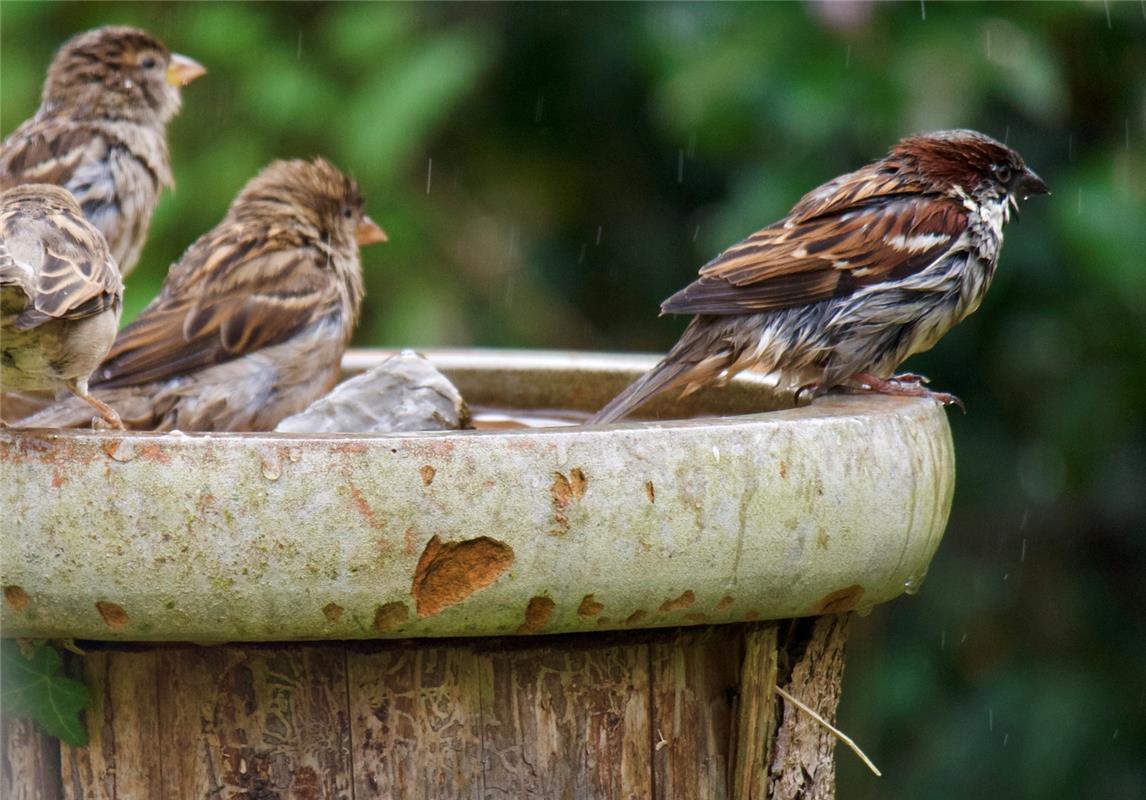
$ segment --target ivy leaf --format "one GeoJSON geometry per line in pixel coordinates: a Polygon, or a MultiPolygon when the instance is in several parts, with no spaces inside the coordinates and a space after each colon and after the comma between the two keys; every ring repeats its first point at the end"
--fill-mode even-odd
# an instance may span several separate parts
{"type": "Polygon", "coordinates": [[[39,723],[48,733],[73,746],[85,746],[88,741],[88,733],[80,714],[89,702],[90,696],[85,684],[62,675],[60,655],[53,647],[43,643],[37,643],[27,657],[14,640],[4,640],[0,645],[0,704],[6,715],[29,717],[39,723]]]}

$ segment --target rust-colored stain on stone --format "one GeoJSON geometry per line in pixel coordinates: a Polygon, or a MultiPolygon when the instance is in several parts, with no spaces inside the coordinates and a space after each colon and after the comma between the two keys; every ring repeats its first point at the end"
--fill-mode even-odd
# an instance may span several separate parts
{"type": "Polygon", "coordinates": [[[625,619],[623,624],[629,626],[638,624],[648,616],[647,612],[641,608],[632,613],[629,617],[625,619]]]}
{"type": "Polygon", "coordinates": [[[604,608],[604,604],[595,600],[594,595],[591,593],[584,596],[578,607],[577,614],[580,618],[585,619],[595,616],[601,612],[604,608]]]}
{"type": "Polygon", "coordinates": [[[423,485],[427,487],[431,485],[436,475],[436,469],[430,465],[424,465],[418,469],[419,471],[423,485]]]}
{"type": "Polygon", "coordinates": [[[659,608],[660,613],[665,613],[679,610],[687,608],[694,604],[695,600],[695,593],[691,590],[685,590],[678,598],[665,600],[659,608]]]}
{"type": "Polygon", "coordinates": [[[781,479],[787,479],[787,466],[785,461],[781,460],[779,463],[779,475],[781,479]]]}
{"type": "Polygon", "coordinates": [[[98,601],[95,605],[103,620],[110,629],[117,631],[121,630],[128,624],[129,620],[128,615],[122,607],[117,604],[106,601],[98,601]]]}
{"type": "Polygon", "coordinates": [[[549,621],[557,605],[551,598],[543,596],[535,596],[530,599],[526,609],[524,622],[517,629],[517,633],[531,634],[540,632],[549,621]]]}
{"type": "Polygon", "coordinates": [[[550,488],[551,495],[554,508],[554,516],[559,529],[553,532],[560,534],[567,532],[569,527],[569,521],[566,511],[571,502],[581,500],[585,494],[588,482],[584,472],[578,468],[573,468],[567,478],[562,472],[554,472],[554,480],[550,488]]]}
{"type": "Polygon", "coordinates": [[[749,622],[753,621],[757,621],[761,619],[760,613],[756,611],[749,611],[744,615],[743,619],[749,622]]]}
{"type": "Polygon", "coordinates": [[[448,607],[461,602],[474,592],[491,584],[507,571],[514,561],[514,553],[510,546],[488,537],[444,543],[435,534],[426,545],[415,569],[411,591],[419,618],[433,616],[448,607]]]}
{"type": "Polygon", "coordinates": [[[25,590],[21,587],[17,585],[8,585],[3,588],[4,597],[9,606],[18,611],[22,611],[27,607],[29,599],[25,590]]]}
{"type": "Polygon", "coordinates": [[[725,595],[719,600],[715,606],[715,610],[724,610],[730,607],[734,602],[734,598],[729,595],[725,595]]]}
{"type": "Polygon", "coordinates": [[[701,612],[691,612],[683,616],[683,621],[688,624],[701,624],[708,621],[707,615],[701,612]]]}
{"type": "Polygon", "coordinates": [[[649,503],[655,503],[656,492],[655,491],[655,486],[651,480],[647,480],[644,485],[645,487],[645,492],[648,499],[649,503]]]}
{"type": "Polygon", "coordinates": [[[340,619],[344,611],[344,608],[333,602],[331,602],[323,607],[322,611],[326,619],[330,623],[337,623],[340,619]]]}
{"type": "Polygon", "coordinates": [[[388,632],[407,622],[409,618],[409,611],[407,603],[396,601],[379,606],[376,610],[373,626],[378,632],[388,632]]]}
{"type": "Polygon", "coordinates": [[[837,613],[853,610],[857,605],[864,592],[863,586],[855,584],[831,593],[824,597],[816,607],[816,613],[822,614],[837,613]]]}
{"type": "Polygon", "coordinates": [[[51,484],[53,489],[58,489],[66,483],[67,479],[66,475],[59,470],[54,470],[53,472],[51,484]]]}
{"type": "Polygon", "coordinates": [[[374,510],[369,503],[360,489],[352,484],[348,484],[352,501],[357,511],[367,522],[370,526],[376,530],[383,530],[385,527],[385,522],[379,520],[374,510]]]}

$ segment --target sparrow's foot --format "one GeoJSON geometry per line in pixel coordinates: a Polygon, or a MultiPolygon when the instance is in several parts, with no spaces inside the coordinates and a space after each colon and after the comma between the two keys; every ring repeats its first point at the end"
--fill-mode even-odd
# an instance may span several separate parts
{"type": "Polygon", "coordinates": [[[956,396],[949,393],[932,391],[921,385],[928,380],[918,375],[897,376],[889,380],[882,379],[876,376],[866,373],[862,373],[855,376],[852,380],[854,388],[875,393],[900,396],[924,397],[934,400],[945,406],[953,404],[966,414],[965,404],[956,396]]]}
{"type": "MultiPolygon", "coordinates": [[[[72,392],[90,405],[99,413],[101,421],[110,429],[122,431],[126,429],[119,414],[109,405],[88,393],[86,383],[82,384],[69,384],[68,387],[72,392]]],[[[97,420],[93,419],[93,428],[97,427],[97,420]]]]}

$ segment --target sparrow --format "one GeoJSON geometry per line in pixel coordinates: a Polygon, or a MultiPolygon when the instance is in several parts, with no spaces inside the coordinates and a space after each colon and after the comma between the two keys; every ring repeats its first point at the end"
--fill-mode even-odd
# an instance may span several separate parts
{"type": "Polygon", "coordinates": [[[121,312],[123,286],[118,267],[102,234],[85,219],[73,195],[56,185],[28,184],[0,193],[0,390],[58,391],[64,388],[94,408],[110,426],[123,429],[118,414],[109,406],[88,393],[88,380],[115,340],[121,312]]]}
{"type": "Polygon", "coordinates": [[[171,51],[151,34],[137,28],[113,26],[95,29],[73,37],[58,50],[46,74],[39,110],[0,144],[0,189],[24,183],[49,183],[63,186],[74,194],[87,218],[103,233],[124,277],[134,268],[142,249],[162,187],[174,187],[166,138],[166,126],[181,108],[181,88],[206,72],[198,62],[171,51]]]}
{"type": "MultiPolygon", "coordinates": [[[[359,246],[387,240],[384,231],[365,214],[358,185],[325,159],[274,161],[242,188],[220,224],[194,242],[171,268],[158,296],[117,336],[109,354],[92,378],[93,392],[117,408],[129,429],[200,431],[268,431],[284,418],[303,410],[332,387],[339,376],[341,359],[357,320],[364,295],[359,246]]],[[[66,400],[20,421],[20,427],[72,427],[84,422],[75,403],[66,400]]]]}
{"type": "Polygon", "coordinates": [[[797,397],[817,395],[839,386],[880,393],[929,397],[946,404],[959,402],[953,395],[928,390],[921,375],[892,376],[897,366],[912,354],[929,350],[949,329],[977,309],[994,276],[1003,240],[1003,226],[1029,194],[1049,194],[1048,188],[1014,150],[974,130],[951,130],[907,137],[895,144],[884,158],[828,182],[806,194],[784,218],[722,252],[701,268],[698,279],[663,302],[661,313],[695,315],[669,354],[586,422],[595,425],[619,420],[661,391],[680,388],[683,396],[707,384],[722,385],[746,367],[775,375],[781,390],[792,389],[797,397]]]}

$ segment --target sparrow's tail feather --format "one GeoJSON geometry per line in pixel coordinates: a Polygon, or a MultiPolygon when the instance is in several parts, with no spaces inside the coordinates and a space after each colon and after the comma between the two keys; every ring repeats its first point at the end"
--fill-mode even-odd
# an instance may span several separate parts
{"type": "Polygon", "coordinates": [[[599,411],[587,420],[586,424],[605,424],[616,421],[626,416],[652,397],[673,384],[684,374],[691,370],[695,365],[677,360],[671,354],[631,384],[599,411]]]}

